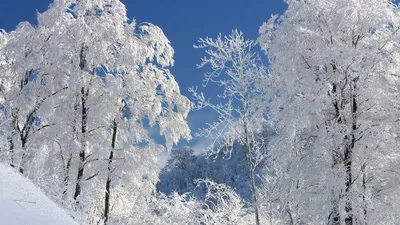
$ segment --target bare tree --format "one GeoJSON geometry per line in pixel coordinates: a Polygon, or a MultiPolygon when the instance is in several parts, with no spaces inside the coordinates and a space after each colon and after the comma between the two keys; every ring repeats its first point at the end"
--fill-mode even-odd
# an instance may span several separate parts
{"type": "Polygon", "coordinates": [[[211,138],[215,141],[206,149],[207,156],[217,156],[221,150],[227,155],[231,153],[234,143],[237,142],[242,145],[245,152],[247,163],[249,170],[249,183],[252,195],[252,202],[254,209],[255,223],[260,225],[257,196],[257,189],[255,181],[255,170],[260,163],[265,159],[266,154],[265,141],[261,134],[264,128],[264,124],[266,117],[267,108],[270,99],[270,95],[267,91],[267,83],[268,77],[266,68],[263,65],[259,56],[252,50],[256,43],[250,40],[246,40],[241,32],[235,30],[228,36],[219,36],[215,39],[210,38],[200,39],[199,44],[196,48],[205,48],[208,56],[203,58],[199,68],[209,65],[212,71],[205,73],[204,86],[213,84],[218,88],[222,88],[222,93],[218,97],[220,102],[212,103],[202,93],[198,93],[196,88],[190,88],[195,102],[194,109],[199,110],[208,107],[217,112],[219,116],[218,121],[214,122],[207,127],[199,131],[198,135],[211,138]]]}

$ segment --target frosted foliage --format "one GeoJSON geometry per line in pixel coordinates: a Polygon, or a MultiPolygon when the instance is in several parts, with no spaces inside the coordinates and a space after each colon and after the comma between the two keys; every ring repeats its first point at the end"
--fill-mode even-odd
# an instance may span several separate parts
{"type": "Polygon", "coordinates": [[[269,77],[266,68],[262,63],[261,58],[255,52],[254,48],[256,44],[254,41],[246,40],[242,32],[235,30],[229,35],[224,37],[220,35],[215,39],[211,38],[199,39],[199,45],[195,48],[204,48],[207,55],[198,66],[199,68],[204,67],[210,67],[210,72],[205,73],[203,86],[214,85],[220,89],[222,93],[217,95],[218,99],[217,103],[213,103],[201,93],[197,92],[197,87],[189,90],[193,94],[193,98],[195,102],[193,107],[196,111],[205,108],[210,108],[218,114],[218,120],[210,124],[206,127],[200,130],[197,135],[207,137],[214,141],[206,148],[205,155],[217,157],[222,150],[229,158],[235,143],[242,145],[246,156],[244,160],[246,160],[249,170],[249,175],[252,193],[252,202],[255,212],[256,224],[260,225],[257,206],[255,180],[254,171],[266,157],[266,142],[261,134],[265,126],[266,114],[272,94],[269,90],[269,77]]]}
{"type": "Polygon", "coordinates": [[[198,180],[197,182],[199,186],[204,186],[206,190],[206,198],[204,202],[199,201],[191,197],[188,193],[183,195],[179,195],[175,193],[168,197],[164,196],[160,196],[156,199],[152,199],[149,205],[154,209],[153,213],[157,213],[157,217],[149,217],[142,223],[149,224],[174,224],[178,225],[183,224],[209,224],[213,225],[224,224],[230,225],[237,224],[249,224],[249,219],[245,216],[249,213],[245,210],[244,204],[234,190],[223,184],[218,184],[207,179],[203,180],[198,180]]]}
{"type": "Polygon", "coordinates": [[[399,35],[400,17],[398,8],[389,1],[375,0],[295,1],[288,0],[288,9],[283,16],[274,16],[260,28],[260,37],[258,41],[269,57],[271,65],[271,75],[274,79],[279,96],[273,104],[271,115],[275,120],[277,134],[269,147],[272,156],[270,168],[267,173],[269,199],[276,199],[269,202],[270,216],[279,221],[291,221],[295,223],[317,224],[326,223],[335,218],[347,223],[351,220],[356,223],[389,224],[398,221],[399,187],[398,183],[399,143],[399,89],[400,85],[399,66],[399,35]]]}
{"type": "Polygon", "coordinates": [[[259,57],[252,49],[255,44],[253,41],[245,40],[243,33],[236,30],[230,35],[222,37],[221,35],[214,39],[210,38],[200,39],[199,44],[196,48],[204,48],[208,57],[204,57],[198,67],[205,67],[209,65],[211,72],[205,73],[204,86],[213,85],[222,87],[222,93],[218,95],[219,99],[218,103],[213,103],[195,88],[191,88],[195,102],[194,108],[197,110],[209,107],[218,113],[219,117],[218,121],[201,130],[198,134],[200,136],[206,136],[216,140],[207,149],[209,155],[217,154],[222,148],[228,155],[235,141],[239,141],[241,144],[245,144],[246,134],[243,127],[248,126],[248,132],[253,134],[262,132],[263,125],[262,121],[265,119],[269,95],[266,85],[268,80],[266,68],[263,66],[259,57]]]}
{"type": "Polygon", "coordinates": [[[8,149],[1,152],[0,157],[48,191],[50,196],[72,211],[79,222],[91,224],[103,219],[106,180],[111,180],[111,193],[110,204],[115,206],[110,213],[110,219],[125,216],[137,205],[151,195],[158,179],[158,171],[157,160],[162,149],[170,150],[181,138],[190,139],[190,130],[186,122],[191,102],[180,93],[179,85],[167,67],[173,66],[173,57],[174,51],[169,41],[160,28],[150,23],[144,23],[139,26],[127,18],[125,5],[118,0],[55,0],[45,12],[38,14],[38,26],[33,26],[26,22],[20,23],[16,30],[9,32],[0,31],[0,71],[2,115],[1,131],[6,140],[0,142],[8,149]],[[157,145],[149,136],[148,129],[143,124],[148,120],[151,126],[159,126],[160,134],[165,137],[166,146],[157,145]]]}
{"type": "Polygon", "coordinates": [[[155,58],[157,63],[164,67],[169,66],[173,66],[174,62],[173,57],[174,51],[165,35],[164,34],[161,28],[158,27],[151,24],[146,23],[140,26],[141,35],[140,33],[141,40],[148,48],[148,52],[146,56],[151,59],[155,58]]]}
{"type": "MultiPolygon", "coordinates": [[[[116,207],[124,207],[124,210],[130,208],[131,212],[110,219],[109,224],[126,224],[139,225],[143,224],[160,225],[164,224],[181,225],[222,224],[248,224],[249,220],[246,216],[247,212],[244,207],[243,203],[234,191],[228,187],[222,184],[217,184],[209,180],[203,180],[199,183],[207,185],[207,195],[208,202],[199,201],[194,198],[188,193],[181,195],[173,192],[170,196],[160,195],[144,195],[137,191],[138,189],[133,190],[132,196],[136,196],[132,199],[125,199],[125,194],[120,196],[116,191],[119,201],[126,202],[122,205],[118,205],[122,202],[117,202],[116,207]],[[137,203],[130,202],[133,200],[137,203]]],[[[149,190],[149,186],[143,185],[141,188],[149,190]]],[[[91,223],[97,224],[96,219],[91,221],[91,223]]]]}
{"type": "Polygon", "coordinates": [[[244,205],[240,197],[232,190],[227,186],[223,184],[217,184],[209,180],[199,180],[197,185],[203,185],[206,187],[205,204],[207,208],[213,210],[205,210],[202,221],[203,223],[212,224],[239,224],[243,223],[244,216],[246,213],[244,210],[244,205]]]}

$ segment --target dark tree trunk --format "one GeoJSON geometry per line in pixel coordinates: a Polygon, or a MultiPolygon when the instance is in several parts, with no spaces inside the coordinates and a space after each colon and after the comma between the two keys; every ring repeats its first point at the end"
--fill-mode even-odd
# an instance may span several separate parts
{"type": "Polygon", "coordinates": [[[333,193],[332,196],[331,205],[332,203],[332,209],[330,214],[328,218],[328,224],[331,225],[340,225],[340,218],[339,203],[339,199],[335,193],[333,193]]]}
{"type": "Polygon", "coordinates": [[[347,143],[344,155],[344,161],[346,170],[345,193],[346,198],[345,207],[346,214],[345,221],[345,225],[353,225],[354,219],[351,199],[350,198],[350,191],[353,180],[352,177],[352,166],[353,154],[353,150],[357,141],[355,135],[357,128],[358,130],[357,123],[357,105],[356,96],[353,92],[356,87],[355,80],[353,80],[351,88],[352,88],[351,100],[350,101],[352,117],[351,131],[349,135],[346,135],[345,140],[346,138],[347,143]]]}
{"type": "Polygon", "coordinates": [[[24,135],[21,133],[22,152],[21,160],[19,168],[19,171],[22,175],[24,172],[25,163],[26,151],[27,136],[28,132],[26,135],[24,135]]]}
{"type": "Polygon", "coordinates": [[[11,160],[10,165],[11,167],[15,168],[14,155],[14,147],[13,136],[15,135],[12,135],[10,141],[9,139],[10,148],[9,146],[10,158],[11,160]]]}
{"type": "MultiPolygon", "coordinates": [[[[22,154],[20,163],[18,167],[18,171],[22,174],[24,173],[24,160],[26,153],[26,145],[28,136],[32,125],[34,121],[33,117],[36,110],[35,108],[34,110],[28,114],[27,119],[22,129],[19,127],[17,115],[14,115],[14,119],[13,124],[14,122],[14,128],[15,128],[19,131],[22,147],[22,154]]],[[[29,70],[31,71],[26,71],[24,78],[20,81],[20,88],[21,90],[28,84],[30,76],[32,75],[33,71],[33,69],[29,70]]],[[[37,108],[37,107],[38,106],[34,107],[37,108]]]]}
{"type": "Polygon", "coordinates": [[[81,89],[81,138],[82,136],[81,145],[81,149],[79,153],[79,163],[77,177],[74,194],[74,200],[78,199],[77,198],[81,193],[81,182],[84,174],[86,155],[86,143],[87,123],[88,109],[86,104],[89,93],[89,90],[87,90],[83,86],[81,89]]]}
{"type": "MultiPolygon", "coordinates": [[[[338,193],[335,193],[332,189],[332,201],[331,199],[332,206],[332,210],[330,215],[329,216],[329,223],[327,224],[334,225],[340,225],[340,216],[339,203],[340,197],[338,193]]],[[[333,168],[337,168],[340,164],[340,160],[341,161],[337,152],[336,152],[332,154],[333,162],[332,166],[333,168]]]]}
{"type": "Polygon", "coordinates": [[[115,147],[117,132],[117,124],[115,120],[113,122],[113,131],[111,143],[111,147],[110,154],[108,160],[108,173],[106,183],[105,195],[104,210],[104,224],[107,224],[107,222],[109,218],[110,205],[111,187],[111,176],[112,170],[111,165],[113,160],[115,147]]]}
{"type": "Polygon", "coordinates": [[[365,169],[366,165],[365,162],[362,166],[361,170],[362,174],[362,180],[363,196],[363,202],[364,206],[363,204],[364,210],[363,208],[364,220],[364,224],[367,225],[367,210],[366,193],[366,178],[365,169]]]}
{"type": "MultiPolygon", "coordinates": [[[[345,220],[345,224],[347,225],[351,225],[353,224],[352,203],[349,196],[352,183],[352,157],[354,144],[349,144],[351,145],[346,146],[344,157],[346,171],[345,192],[346,199],[345,206],[346,215],[345,220]]],[[[351,143],[352,143],[354,139],[354,135],[352,133],[351,138],[351,143]]]]}
{"type": "Polygon", "coordinates": [[[287,208],[286,211],[288,213],[289,217],[289,222],[290,220],[289,224],[291,225],[295,225],[293,216],[289,208],[287,208]]]}
{"type": "MultiPolygon", "coordinates": [[[[328,224],[331,225],[340,225],[340,221],[341,219],[339,207],[340,195],[333,190],[331,192],[331,206],[332,208],[328,217],[328,224]]],[[[338,90],[338,86],[336,83],[332,83],[332,89],[330,94],[329,92],[329,96],[333,97],[333,105],[335,112],[334,121],[335,119],[337,123],[341,124],[343,121],[340,114],[340,106],[339,102],[337,98],[338,90]]],[[[332,155],[332,164],[331,166],[333,170],[339,166],[340,166],[342,162],[341,158],[341,154],[338,149],[334,149],[331,155],[332,155]]],[[[335,73],[336,69],[336,64],[332,64],[332,68],[335,73]]],[[[328,127],[330,124],[328,121],[326,124],[328,127]]],[[[329,133],[329,129],[327,127],[327,133],[329,133]]]]}
{"type": "Polygon", "coordinates": [[[70,174],[70,168],[72,160],[72,154],[70,154],[66,165],[65,167],[65,171],[63,172],[65,172],[64,183],[64,187],[63,196],[65,196],[66,195],[69,183],[69,179],[70,177],[69,172],[70,174]]]}

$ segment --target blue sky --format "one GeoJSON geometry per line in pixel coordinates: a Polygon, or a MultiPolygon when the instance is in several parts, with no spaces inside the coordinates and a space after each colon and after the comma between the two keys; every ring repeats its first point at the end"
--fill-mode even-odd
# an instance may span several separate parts
{"type": "MultiPolygon", "coordinates": [[[[204,55],[204,50],[192,48],[199,38],[208,36],[215,37],[218,33],[229,34],[232,29],[238,29],[244,32],[245,36],[251,39],[256,39],[258,35],[258,29],[261,24],[269,19],[272,14],[280,14],[286,9],[286,4],[281,0],[205,0],[201,1],[187,0],[122,0],[128,10],[128,17],[136,19],[137,23],[148,22],[152,23],[161,27],[166,35],[170,40],[175,51],[175,65],[171,70],[180,85],[182,93],[190,98],[187,89],[192,86],[200,85],[203,77],[204,69],[197,69],[196,65],[204,55]]],[[[13,30],[20,21],[28,21],[32,23],[36,23],[36,10],[43,12],[53,0],[2,0],[0,11],[0,28],[9,31],[13,30]]],[[[205,121],[212,121],[213,117],[213,113],[206,111],[190,113],[189,122],[193,131],[196,131],[199,126],[203,126],[205,121]]],[[[206,95],[210,96],[214,95],[213,90],[207,89],[206,95]]],[[[198,145],[199,140],[194,140],[190,145],[198,145]]]]}

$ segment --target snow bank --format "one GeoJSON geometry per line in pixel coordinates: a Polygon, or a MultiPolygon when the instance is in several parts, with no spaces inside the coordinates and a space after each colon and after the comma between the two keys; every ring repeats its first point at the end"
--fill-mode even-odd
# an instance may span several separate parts
{"type": "Polygon", "coordinates": [[[10,167],[0,163],[0,224],[9,225],[79,225],[72,218],[68,216],[64,210],[63,210],[48,198],[32,183],[10,167]]]}

